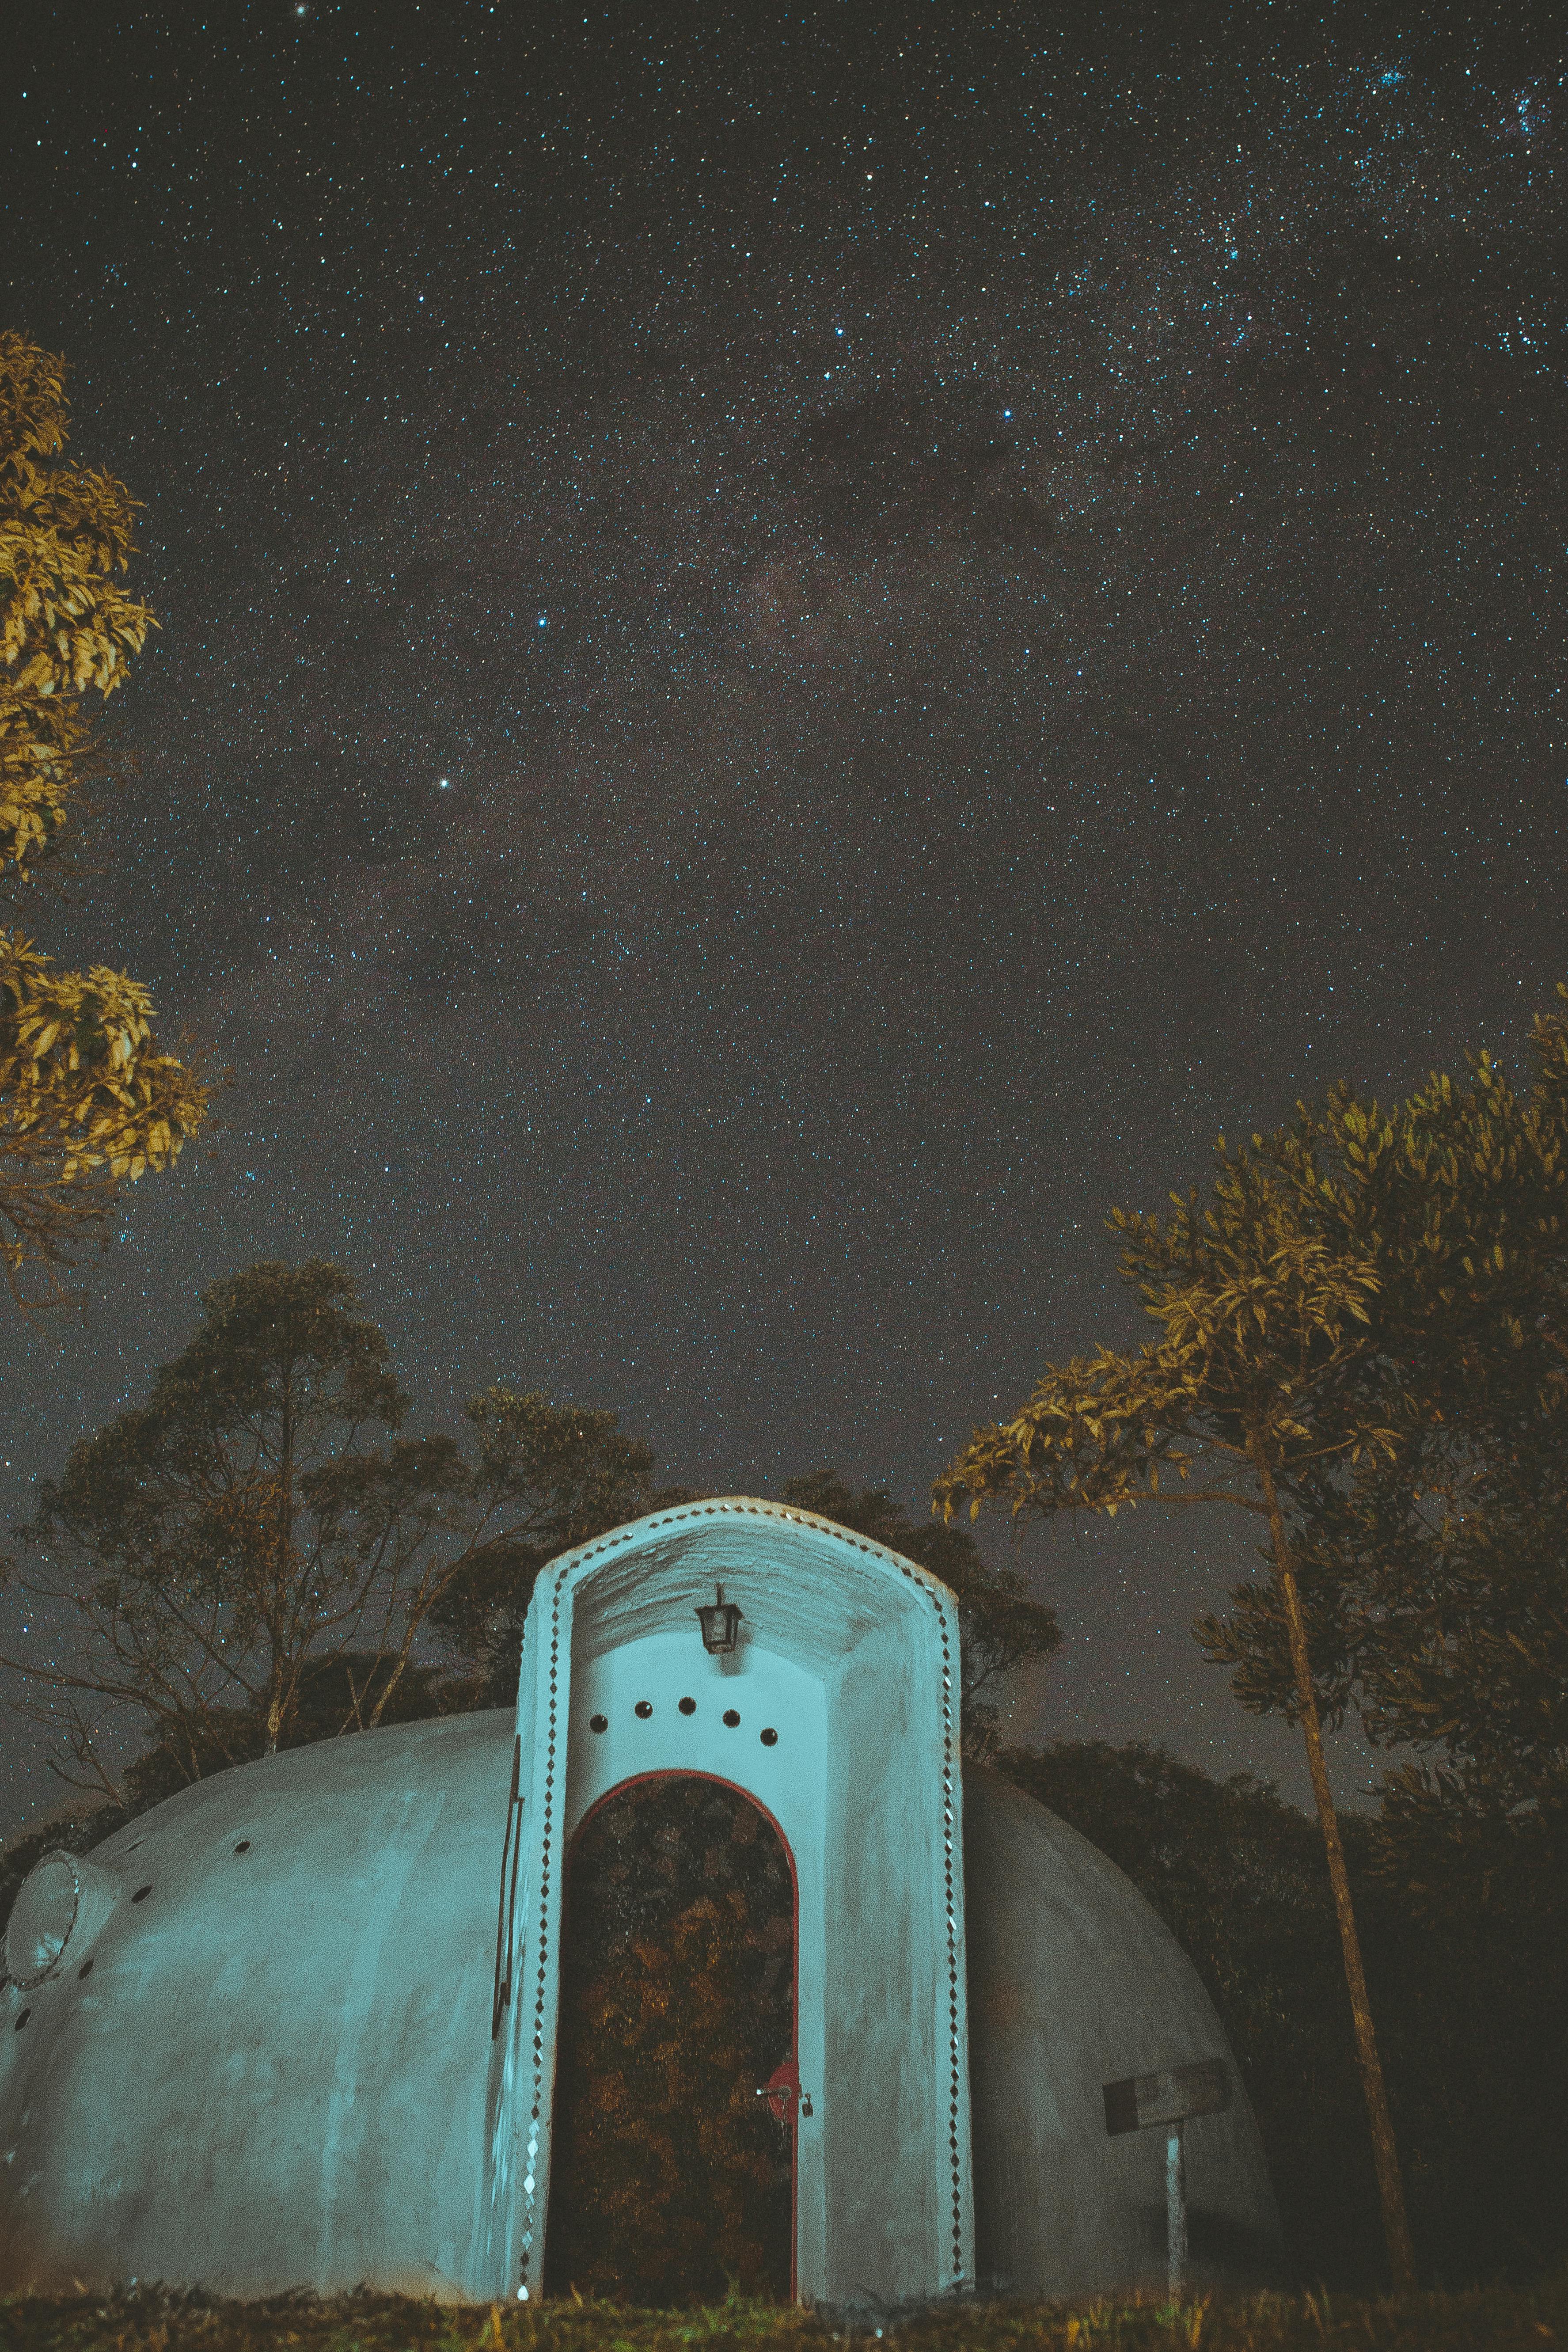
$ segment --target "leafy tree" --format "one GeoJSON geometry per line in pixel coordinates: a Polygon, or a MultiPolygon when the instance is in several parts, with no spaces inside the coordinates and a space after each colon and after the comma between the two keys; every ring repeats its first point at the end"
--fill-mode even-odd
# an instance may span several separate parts
{"type": "Polygon", "coordinates": [[[1056,1655],[1062,1639],[1054,1611],[1031,1596],[1023,1579],[1014,1570],[989,1566],[968,1532],[943,1523],[912,1521],[881,1487],[856,1491],[833,1470],[826,1469],[785,1482],[784,1498],[904,1554],[939,1578],[952,1591],[960,1606],[962,1729],[964,1755],[980,1759],[994,1753],[999,1742],[996,1695],[1007,1677],[1024,1666],[1056,1655]]]}
{"type": "Polygon", "coordinates": [[[1121,1268],[1160,1334],[1136,1351],[1110,1350],[1047,1369],[1029,1402],[1010,1423],[981,1428],[933,1490],[944,1519],[964,1500],[974,1516],[987,1500],[1006,1500],[1016,1519],[1082,1508],[1109,1515],[1147,1502],[1209,1504],[1243,1510],[1263,1523],[1271,1603],[1283,1628],[1291,1679],[1285,1712],[1301,1726],[1332,1888],[1393,2277],[1402,2290],[1414,2284],[1413,2258],[1405,2200],[1341,1832],[1323,1753],[1321,1714],[1289,1521],[1310,1517],[1338,1468],[1390,1442],[1358,1385],[1372,1345],[1369,1310],[1380,1285],[1376,1249],[1336,1214],[1335,1174],[1309,1120],[1236,1150],[1220,1139],[1211,1198],[1173,1196],[1167,1216],[1114,1211],[1110,1223],[1123,1242],[1121,1268]]]}
{"type": "Polygon", "coordinates": [[[522,1397],[494,1390],[475,1402],[494,1427],[492,1475],[503,1479],[515,1500],[506,1538],[483,1546],[459,1566],[432,1604],[429,1623],[458,1662],[447,1703],[474,1707],[510,1705],[515,1701],[524,1623],[537,1575],[551,1559],[658,1507],[694,1499],[685,1487],[654,1488],[652,1451],[621,1432],[613,1411],[562,1408],[536,1391],[522,1397]]]}
{"type": "MultiPolygon", "coordinates": [[[[108,696],[123,683],[154,619],[120,583],[132,554],[132,499],[110,475],[50,464],[68,438],[64,362],[12,332],[0,333],[0,884],[23,885],[55,855],[94,749],[85,698],[108,696]]],[[[155,1046],[147,990],[108,966],[62,972],[17,932],[0,931],[0,1259],[17,1300],[28,1297],[27,1276],[42,1277],[44,1297],[57,1297],[77,1246],[100,1227],[121,1184],[169,1165],[206,1118],[210,1093],[197,1072],[155,1046]]]]}
{"type": "MultiPolygon", "coordinates": [[[[376,1723],[391,1726],[447,1713],[448,1694],[440,1664],[425,1660],[408,1663],[400,1674],[395,1658],[346,1648],[307,1658],[300,1674],[294,1709],[279,1732],[279,1749],[306,1747],[376,1723]]],[[[142,1814],[200,1778],[268,1751],[265,1701],[237,1706],[214,1705],[181,1736],[157,1738],[125,1766],[117,1784],[126,1817],[142,1814]]]]}
{"type": "MultiPolygon", "coordinates": [[[[1384,1424],[1388,1442],[1365,1451],[1348,1477],[1325,1484],[1300,1531],[1300,1565],[1320,1682],[1338,1708],[1354,1703],[1373,1742],[1414,1747],[1430,1760],[1406,1765],[1384,1780],[1384,1858],[1419,1887],[1456,1870],[1482,1900],[1512,1833],[1518,1864],[1563,1870],[1568,1856],[1568,1029],[1553,1015],[1533,1024],[1531,1086],[1519,1094],[1483,1053],[1460,1081],[1441,1074],[1390,1115],[1337,1087],[1318,1127],[1337,1167],[1335,1198],[1346,1223],[1377,1254],[1377,1344],[1362,1365],[1360,1411],[1384,1424]]],[[[1272,1591],[1247,1583],[1234,1590],[1228,1612],[1199,1621],[1209,1655],[1231,1667],[1238,1696],[1259,1712],[1281,1706],[1292,1686],[1285,1632],[1272,1591]]]]}
{"type": "Polygon", "coordinates": [[[395,1720],[424,1635],[466,1628],[480,1664],[493,1667],[540,1564],[598,1509],[615,1525],[645,1493],[649,1458],[604,1414],[578,1414],[498,1385],[469,1402],[468,1446],[449,1435],[398,1436],[406,1410],[379,1328],[360,1314],[350,1277],[315,1260],[299,1267],[261,1263],[205,1293],[204,1323],[184,1352],[155,1377],[150,1399],[74,1448],[61,1478],[44,1486],[29,1537],[51,1573],[26,1589],[66,1606],[76,1622],[80,1655],[68,1664],[5,1660],[47,1697],[32,1711],[56,1728],[63,1698],[74,1775],[120,1802],[129,1794],[104,1762],[104,1730],[128,1712],[153,1733],[154,1758],[146,1767],[161,1788],[293,1741],[305,1719],[325,1733],[395,1720]]]}

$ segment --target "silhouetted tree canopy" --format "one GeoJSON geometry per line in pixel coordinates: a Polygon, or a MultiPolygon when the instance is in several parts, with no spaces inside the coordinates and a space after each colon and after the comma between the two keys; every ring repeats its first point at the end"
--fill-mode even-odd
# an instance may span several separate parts
{"type": "MultiPolygon", "coordinates": [[[[163,1773],[195,1780],[222,1763],[293,1743],[307,1690],[319,1729],[353,1730],[392,1719],[423,1639],[456,1638],[463,1662],[480,1670],[502,1652],[540,1565],[566,1539],[626,1516],[646,1491],[647,1450],[618,1435],[613,1414],[579,1414],[534,1393],[495,1385],[468,1402],[466,1437],[398,1435],[406,1410],[381,1330],[359,1311],[353,1283],[340,1268],[314,1260],[300,1267],[262,1263],[207,1291],[201,1329],[153,1381],[150,1398],[75,1447],[59,1479],[43,1484],[28,1538],[43,1567],[26,1589],[64,1606],[75,1622],[74,1654],[11,1659],[42,1722],[68,1733],[71,1777],[121,1802],[127,1792],[106,1761],[105,1733],[128,1717],[150,1731],[163,1773]]],[[[485,1687],[456,1696],[492,1704],[485,1687]]]]}
{"type": "MultiPolygon", "coordinates": [[[[1568,1025],[1556,1014],[1537,1018],[1530,1037],[1531,1085],[1519,1092],[1484,1053],[1472,1055],[1463,1077],[1436,1073],[1424,1089],[1388,1113],[1339,1087],[1317,1124],[1333,1175],[1323,1210],[1369,1251],[1378,1281],[1368,1340],[1348,1411],[1385,1435],[1310,1495],[1298,1532],[1299,1570],[1321,1689],[1335,1714],[1354,1706],[1373,1742],[1419,1751],[1384,1780],[1385,1864],[1432,1893],[1448,1872],[1479,1901],[1501,1867],[1521,1881],[1533,1869],[1562,1873],[1568,1857],[1568,1025]]],[[[1279,1611],[1269,1588],[1246,1582],[1197,1629],[1211,1656],[1230,1667],[1238,1696],[1257,1711],[1291,1708],[1292,1688],[1279,1611]]]]}

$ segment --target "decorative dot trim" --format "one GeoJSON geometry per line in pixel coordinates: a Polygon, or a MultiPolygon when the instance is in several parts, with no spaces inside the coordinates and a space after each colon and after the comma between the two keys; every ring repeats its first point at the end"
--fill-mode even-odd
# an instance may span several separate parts
{"type": "MultiPolygon", "coordinates": [[[[542,1854],[538,1915],[541,1960],[538,1965],[532,2038],[532,2120],[537,2124],[544,2103],[543,2054],[545,2026],[549,1904],[555,1810],[555,1762],[558,1726],[561,1597],[568,1571],[564,1566],[555,1575],[551,1613],[550,1669],[548,1680],[546,1765],[542,1812],[542,1854]]],[[[520,2269],[519,2299],[527,2299],[533,2248],[538,2232],[537,2184],[533,2163],[536,2140],[530,2151],[530,2168],[523,2179],[526,2206],[520,2269]]]]}
{"type": "Polygon", "coordinates": [[[948,1967],[948,2029],[950,2053],[949,2109],[949,2157],[951,2172],[952,2272],[955,2284],[964,2276],[963,2221],[963,2170],[961,2152],[961,2091],[963,2057],[959,1996],[958,1924],[952,1863],[957,1781],[955,1726],[952,1701],[952,1648],[945,1606],[931,1593],[941,1634],[942,1654],[942,1698],[943,1756],[942,1795],[942,1841],[944,1854],[944,1904],[948,1967]]]}

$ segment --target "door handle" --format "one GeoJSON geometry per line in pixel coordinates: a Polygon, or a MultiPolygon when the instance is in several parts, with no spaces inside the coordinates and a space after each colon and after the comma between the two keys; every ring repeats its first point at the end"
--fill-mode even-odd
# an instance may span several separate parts
{"type": "Polygon", "coordinates": [[[766,2084],[757,2087],[754,2095],[767,2100],[774,2118],[783,2126],[787,2126],[797,2105],[802,2116],[812,2117],[814,2110],[810,2095],[802,2091],[796,2062],[787,2058],[774,2069],[766,2084]]]}

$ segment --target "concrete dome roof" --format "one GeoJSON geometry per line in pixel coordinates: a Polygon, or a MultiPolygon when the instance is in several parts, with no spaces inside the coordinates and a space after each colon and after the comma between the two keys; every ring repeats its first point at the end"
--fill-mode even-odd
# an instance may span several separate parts
{"type": "MultiPolygon", "coordinates": [[[[29,1953],[57,1951],[41,1979],[0,1990],[0,2286],[11,2293],[142,2276],[253,2296],[303,2284],[329,2293],[362,2283],[447,2298],[486,2293],[479,2251],[500,1864],[512,1765],[513,1719],[502,1711],[387,1728],[303,1748],[214,1776],[132,1822],[77,1865],[78,1891],[41,1883],[29,1953]]],[[[965,1775],[971,2071],[980,2273],[1023,2292],[1079,2293],[1163,2273],[1163,2134],[1107,2139],[1100,2089],[1109,2079],[1228,2053],[1193,1969],[1131,1883],[1088,1843],[992,1772],[965,1775]]],[[[1188,2127],[1194,2273],[1239,2278],[1268,2270],[1279,2225],[1252,2117],[1242,2099],[1188,2127]]]]}

